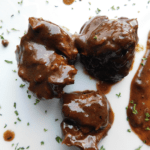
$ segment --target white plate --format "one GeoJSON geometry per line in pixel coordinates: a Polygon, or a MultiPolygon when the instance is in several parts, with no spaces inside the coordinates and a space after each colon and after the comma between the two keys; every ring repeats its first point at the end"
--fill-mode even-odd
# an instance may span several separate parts
{"type": "MultiPolygon", "coordinates": [[[[12,70],[17,70],[17,65],[14,52],[17,44],[19,44],[20,38],[28,27],[28,17],[41,17],[44,19],[49,20],[59,25],[69,28],[71,33],[78,32],[83,24],[87,21],[90,16],[96,16],[95,12],[97,8],[101,9],[100,15],[105,15],[112,19],[116,16],[119,17],[125,16],[131,18],[138,18],[139,24],[139,44],[146,46],[147,35],[150,28],[150,21],[149,17],[150,13],[148,10],[150,3],[148,6],[147,0],[130,0],[132,1],[124,0],[107,0],[103,1],[97,0],[84,0],[80,1],[78,0],[69,6],[63,4],[62,0],[49,0],[49,3],[46,3],[46,0],[24,0],[22,5],[18,4],[18,0],[0,0],[0,20],[4,20],[2,24],[0,21],[0,27],[1,25],[0,34],[4,32],[4,38],[9,40],[10,44],[6,49],[0,43],[0,107],[1,105],[0,113],[3,116],[0,116],[0,150],[14,150],[15,146],[13,147],[10,145],[19,143],[20,148],[30,146],[30,150],[76,150],[79,148],[65,146],[56,142],[55,137],[58,136],[62,137],[60,126],[62,120],[61,113],[61,106],[58,99],[55,99],[47,101],[42,101],[35,106],[34,104],[36,98],[32,96],[31,100],[28,98],[27,89],[27,85],[23,88],[18,87],[24,82],[12,70]],[[15,139],[11,142],[5,142],[3,139],[3,133],[9,129],[15,132],[15,139]],[[15,126],[14,122],[17,120],[14,112],[15,110],[13,106],[15,101],[17,104],[17,110],[19,113],[19,117],[22,121],[17,123],[15,126]],[[115,8],[120,5],[120,10],[110,10],[113,4],[115,8]],[[13,61],[13,64],[8,64],[3,61],[5,60],[9,60],[13,61]],[[11,28],[15,28],[21,31],[11,31],[11,28]],[[49,130],[46,132],[42,131],[45,128],[49,130]],[[45,145],[41,145],[41,141],[44,141],[45,145]],[[7,28],[11,33],[7,33],[7,28]],[[30,126],[26,126],[29,121],[30,126]],[[88,2],[92,2],[90,6],[88,2]],[[17,13],[19,9],[21,13],[17,13]],[[45,114],[45,110],[47,110],[47,114],[45,114]],[[12,13],[15,16],[11,17],[12,13]],[[135,6],[132,5],[136,2],[135,6]],[[58,118],[57,122],[54,121],[58,118]],[[3,127],[7,124],[6,128],[3,127]],[[15,79],[19,79],[16,82],[15,79]],[[127,4],[127,6],[123,5],[127,4]]],[[[135,61],[133,70],[120,82],[112,87],[112,89],[107,97],[114,111],[115,115],[114,123],[107,136],[99,143],[99,147],[104,146],[106,150],[134,150],[140,146],[143,145],[141,150],[149,150],[149,147],[143,144],[143,143],[133,132],[129,133],[126,130],[131,128],[126,120],[126,112],[125,108],[128,104],[130,91],[130,83],[140,63],[142,57],[144,54],[145,50],[136,54],[135,61]],[[115,95],[121,92],[121,97],[119,98],[115,95]]],[[[77,63],[76,66],[78,73],[75,78],[75,84],[66,87],[64,90],[68,92],[79,90],[96,90],[96,83],[94,80],[90,80],[88,75],[84,75],[81,63],[77,63]]]]}

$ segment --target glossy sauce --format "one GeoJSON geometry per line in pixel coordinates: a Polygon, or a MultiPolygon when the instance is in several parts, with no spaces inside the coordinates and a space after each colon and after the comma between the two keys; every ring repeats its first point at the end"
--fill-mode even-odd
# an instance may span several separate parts
{"type": "Polygon", "coordinates": [[[15,133],[12,131],[8,130],[4,132],[3,136],[4,140],[9,142],[13,140],[15,137],[15,133]]]}
{"type": "Polygon", "coordinates": [[[100,91],[97,92],[93,91],[85,91],[81,92],[75,92],[68,94],[64,94],[62,99],[63,101],[63,108],[62,110],[65,118],[61,125],[63,133],[65,137],[62,144],[66,144],[68,146],[76,146],[82,149],[83,150],[98,150],[97,144],[98,144],[100,140],[106,136],[109,129],[110,129],[114,119],[114,114],[108,101],[104,94],[100,91]]]}
{"type": "Polygon", "coordinates": [[[129,119],[129,123],[132,129],[139,137],[142,141],[146,141],[146,145],[150,145],[150,130],[149,132],[150,126],[150,116],[146,117],[146,113],[150,114],[150,31],[149,33],[147,43],[147,49],[145,54],[143,58],[148,58],[145,60],[143,60],[140,62],[144,64],[142,66],[141,63],[132,81],[131,86],[130,96],[130,100],[127,111],[127,115],[129,119]]]}
{"type": "Polygon", "coordinates": [[[97,89],[98,90],[102,91],[104,94],[108,94],[111,90],[112,86],[116,83],[108,83],[104,81],[98,81],[96,85],[97,89]]]}
{"type": "Polygon", "coordinates": [[[70,5],[76,0],[63,0],[64,4],[69,5],[70,5]]]}

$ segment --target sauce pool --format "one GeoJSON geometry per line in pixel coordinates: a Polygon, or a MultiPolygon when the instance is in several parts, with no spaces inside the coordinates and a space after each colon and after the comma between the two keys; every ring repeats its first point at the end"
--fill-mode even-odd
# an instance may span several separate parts
{"type": "Polygon", "coordinates": [[[70,5],[76,0],[63,0],[64,4],[69,5],[70,5]]]}
{"type": "Polygon", "coordinates": [[[130,96],[130,100],[128,105],[127,114],[131,128],[139,137],[142,141],[148,145],[150,145],[150,31],[148,35],[147,45],[147,49],[142,61],[141,62],[139,67],[131,83],[130,96]]]}
{"type": "Polygon", "coordinates": [[[4,132],[3,136],[4,140],[9,142],[13,140],[15,137],[15,133],[12,131],[8,130],[4,132]]]}

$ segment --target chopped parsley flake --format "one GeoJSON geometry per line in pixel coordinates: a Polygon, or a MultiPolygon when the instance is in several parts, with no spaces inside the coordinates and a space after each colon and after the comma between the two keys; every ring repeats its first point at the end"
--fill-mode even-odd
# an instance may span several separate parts
{"type": "Polygon", "coordinates": [[[47,113],[47,110],[45,110],[45,113],[47,113]]]}
{"type": "Polygon", "coordinates": [[[134,6],[135,4],[136,3],[131,4],[134,6]]]}
{"type": "Polygon", "coordinates": [[[36,98],[36,103],[33,104],[36,105],[41,101],[37,99],[36,98]]]}
{"type": "Polygon", "coordinates": [[[117,94],[116,95],[118,98],[121,97],[121,93],[117,94]]]}
{"type": "Polygon", "coordinates": [[[7,124],[5,124],[4,128],[8,127],[7,126],[7,124]]]}
{"type": "Polygon", "coordinates": [[[0,26],[1,29],[3,27],[1,26],[0,26]]]}
{"type": "Polygon", "coordinates": [[[95,35],[94,39],[97,39],[97,35],[95,35]]]}
{"type": "Polygon", "coordinates": [[[55,121],[58,121],[58,119],[55,119],[55,121]]]}
{"type": "Polygon", "coordinates": [[[14,144],[14,142],[12,145],[13,148],[14,144]]]}
{"type": "Polygon", "coordinates": [[[6,63],[13,64],[13,62],[11,61],[5,60],[6,63]]]}
{"type": "Polygon", "coordinates": [[[19,114],[17,110],[13,112],[16,114],[17,117],[19,114]]]}
{"type": "Polygon", "coordinates": [[[15,73],[16,73],[16,70],[11,70],[15,73]]]}
{"type": "Polygon", "coordinates": [[[44,145],[44,141],[41,141],[41,145],[44,145]]]}
{"type": "Polygon", "coordinates": [[[28,98],[31,99],[31,95],[28,95],[28,98]]]}
{"type": "Polygon", "coordinates": [[[101,150],[105,150],[105,149],[102,145],[100,149],[101,150]]]}
{"type": "Polygon", "coordinates": [[[21,88],[25,86],[25,84],[21,84],[20,86],[21,88]]]}
{"type": "Polygon", "coordinates": [[[115,10],[115,7],[113,6],[110,8],[113,10],[115,10]]]}
{"type": "Polygon", "coordinates": [[[62,142],[62,139],[58,136],[55,138],[58,143],[62,142]]]}
{"type": "Polygon", "coordinates": [[[128,105],[126,108],[127,111],[128,107],[128,105]]]}
{"type": "Polygon", "coordinates": [[[146,143],[146,140],[144,140],[143,143],[146,143]]]}
{"type": "Polygon", "coordinates": [[[144,130],[146,130],[150,131],[150,128],[148,127],[144,130]]]}
{"type": "Polygon", "coordinates": [[[127,121],[129,121],[129,118],[127,116],[127,121]]]}
{"type": "Polygon", "coordinates": [[[141,150],[142,146],[138,147],[140,148],[134,149],[137,150],[141,150]]]}
{"type": "Polygon", "coordinates": [[[22,1],[18,2],[18,4],[22,4],[23,2],[23,0],[20,0],[22,1]]]}
{"type": "Polygon", "coordinates": [[[20,31],[14,28],[10,29],[14,31],[20,31]]]}
{"type": "Polygon", "coordinates": [[[0,37],[3,41],[4,39],[4,38],[1,34],[0,37]]]}
{"type": "Polygon", "coordinates": [[[143,65],[145,64],[141,63],[142,66],[145,66],[143,65]]]}
{"type": "Polygon", "coordinates": [[[133,104],[135,102],[132,100],[129,102],[133,104]]]}
{"type": "Polygon", "coordinates": [[[29,146],[27,147],[25,148],[28,149],[31,147],[29,146]]]}
{"type": "Polygon", "coordinates": [[[117,10],[121,8],[119,7],[118,5],[117,10]]]}
{"type": "Polygon", "coordinates": [[[149,121],[149,117],[150,117],[149,113],[144,114],[146,115],[145,121],[149,121]]]}
{"type": "Polygon", "coordinates": [[[9,33],[11,32],[7,30],[8,35],[9,33]]]}
{"type": "Polygon", "coordinates": [[[99,14],[101,11],[98,7],[96,11],[95,10],[96,14],[99,14]]]}
{"type": "Polygon", "coordinates": [[[46,3],[49,3],[49,1],[46,1],[46,3]]]}
{"type": "Polygon", "coordinates": [[[31,124],[28,122],[27,125],[28,126],[31,124]]]}
{"type": "Polygon", "coordinates": [[[45,129],[44,127],[44,131],[47,132],[48,130],[49,129],[45,129]]]}
{"type": "Polygon", "coordinates": [[[21,122],[21,120],[18,116],[17,120],[20,122],[21,122]]]}
{"type": "Polygon", "coordinates": [[[142,58],[142,60],[147,60],[147,58],[142,58]]]}
{"type": "Polygon", "coordinates": [[[20,10],[18,10],[18,13],[20,13],[20,10]]]}
{"type": "Polygon", "coordinates": [[[17,124],[17,122],[14,122],[14,124],[17,124]]]}
{"type": "Polygon", "coordinates": [[[14,102],[14,107],[16,110],[16,102],[14,102]]]}
{"type": "Polygon", "coordinates": [[[131,132],[131,129],[128,129],[127,132],[131,132]]]}
{"type": "Polygon", "coordinates": [[[138,114],[137,110],[136,109],[136,105],[135,103],[133,109],[132,113],[134,114],[138,114]]]}

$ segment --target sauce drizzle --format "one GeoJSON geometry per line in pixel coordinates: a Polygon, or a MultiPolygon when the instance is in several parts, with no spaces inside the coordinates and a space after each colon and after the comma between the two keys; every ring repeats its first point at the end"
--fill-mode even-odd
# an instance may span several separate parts
{"type": "Polygon", "coordinates": [[[76,0],[63,0],[64,4],[69,5],[70,5],[76,0]]]}
{"type": "Polygon", "coordinates": [[[13,140],[15,137],[15,133],[12,131],[8,130],[4,132],[3,136],[4,140],[9,142],[13,140]]]}
{"type": "Polygon", "coordinates": [[[133,79],[131,84],[130,99],[127,111],[127,115],[129,119],[129,123],[132,129],[139,137],[142,141],[148,145],[150,145],[150,104],[150,63],[150,33],[149,31],[147,43],[147,48],[146,52],[138,69],[133,79]]]}

